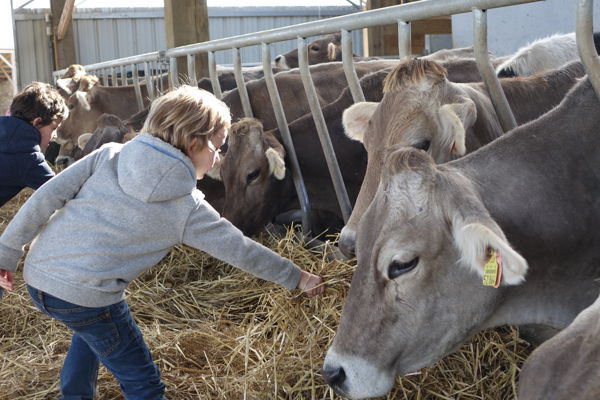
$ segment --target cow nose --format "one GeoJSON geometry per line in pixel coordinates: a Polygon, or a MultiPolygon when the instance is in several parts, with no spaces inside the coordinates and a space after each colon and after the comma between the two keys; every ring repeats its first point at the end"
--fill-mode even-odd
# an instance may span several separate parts
{"type": "Polygon", "coordinates": [[[354,231],[345,227],[341,231],[338,243],[338,247],[344,256],[348,257],[349,259],[355,257],[355,243],[356,235],[354,231]]]}
{"type": "Polygon", "coordinates": [[[327,383],[331,386],[335,388],[341,388],[346,380],[346,375],[345,371],[343,367],[339,366],[340,367],[326,367],[323,371],[324,377],[327,383]]]}
{"type": "Polygon", "coordinates": [[[275,58],[275,62],[279,62],[281,60],[282,56],[280,55],[279,55],[275,58]]]}

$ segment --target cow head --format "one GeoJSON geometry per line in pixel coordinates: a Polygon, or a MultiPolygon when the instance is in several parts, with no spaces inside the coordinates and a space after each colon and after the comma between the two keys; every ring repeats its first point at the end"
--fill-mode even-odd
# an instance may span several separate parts
{"type": "Polygon", "coordinates": [[[224,207],[223,216],[229,220],[247,234],[252,234],[264,227],[278,212],[282,203],[286,201],[282,196],[290,181],[285,164],[285,150],[279,141],[269,132],[264,132],[262,125],[257,119],[244,118],[232,125],[228,141],[227,155],[221,166],[221,175],[225,188],[226,198],[224,207]]]}
{"type": "Polygon", "coordinates": [[[67,105],[69,109],[69,117],[63,121],[57,130],[57,142],[63,144],[67,142],[77,145],[79,136],[85,132],[93,132],[96,127],[97,118],[104,112],[99,108],[94,106],[98,87],[94,86],[86,91],[78,90],[69,97],[67,101],[67,105]]]}
{"type": "MultiPolygon", "coordinates": [[[[311,42],[307,45],[308,49],[308,64],[311,65],[333,61],[342,61],[341,46],[341,33],[337,33],[324,36],[311,42]]],[[[299,66],[298,55],[298,50],[294,49],[284,54],[276,56],[274,63],[277,68],[287,69],[296,68],[299,66]]]]}
{"type": "Polygon", "coordinates": [[[446,78],[446,70],[439,64],[431,60],[411,59],[400,64],[388,74],[384,81],[384,95],[381,103],[357,103],[343,113],[343,125],[349,137],[362,141],[368,153],[368,163],[365,178],[361,187],[352,215],[340,235],[340,249],[348,256],[353,256],[356,227],[364,211],[370,203],[376,191],[382,167],[384,150],[394,145],[414,147],[426,151],[439,163],[446,162],[464,154],[466,150],[466,138],[477,118],[477,112],[475,104],[466,94],[464,85],[449,82],[446,78]]]}
{"type": "Polygon", "coordinates": [[[383,395],[391,389],[396,375],[403,375],[429,365],[455,350],[474,333],[493,324],[489,319],[505,294],[503,286],[521,283],[528,267],[526,262],[508,243],[502,230],[491,217],[475,191],[472,183],[449,166],[438,167],[423,150],[396,148],[387,156],[379,189],[359,226],[357,241],[358,265],[353,277],[336,336],[325,358],[324,377],[337,392],[354,399],[383,395]],[[503,270],[500,288],[483,286],[481,277],[492,248],[500,256],[503,270]]]}

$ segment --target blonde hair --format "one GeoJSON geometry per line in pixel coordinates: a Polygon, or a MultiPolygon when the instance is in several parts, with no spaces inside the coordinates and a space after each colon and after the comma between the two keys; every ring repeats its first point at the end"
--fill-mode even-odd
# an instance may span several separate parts
{"type": "Polygon", "coordinates": [[[163,95],[152,102],[147,118],[141,131],[151,134],[172,145],[185,153],[189,144],[193,138],[198,138],[198,144],[204,147],[212,137],[223,129],[229,129],[231,122],[230,110],[225,104],[209,92],[192,86],[184,85],[163,95]]]}

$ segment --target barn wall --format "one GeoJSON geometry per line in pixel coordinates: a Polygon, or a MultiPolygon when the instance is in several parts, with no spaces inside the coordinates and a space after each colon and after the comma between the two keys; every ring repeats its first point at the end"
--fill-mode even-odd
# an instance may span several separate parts
{"type": "MultiPolygon", "coordinates": [[[[164,22],[164,13],[162,8],[103,8],[99,9],[76,9],[73,15],[73,25],[77,59],[80,64],[86,65],[118,58],[166,49],[164,22]]],[[[352,7],[212,7],[208,8],[210,39],[216,39],[265,30],[348,14],[357,11],[352,7]]],[[[50,12],[46,9],[24,9],[14,12],[17,32],[16,44],[19,69],[19,88],[34,80],[51,82],[52,63],[52,53],[46,29],[49,25],[46,15],[50,12]]],[[[261,50],[260,45],[241,49],[242,60],[244,64],[254,65],[261,62],[261,50]]],[[[271,52],[274,56],[296,47],[296,40],[273,43],[271,52]]],[[[218,64],[233,64],[231,51],[216,52],[216,60],[218,64]]],[[[353,33],[354,50],[356,54],[362,54],[362,31],[358,30],[353,33]]]]}
{"type": "MultiPolygon", "coordinates": [[[[546,1],[487,10],[488,32],[488,47],[495,54],[499,56],[508,55],[513,53],[533,40],[551,35],[555,33],[567,33],[575,31],[576,23],[576,8],[577,2],[573,0],[544,0],[546,1]]],[[[469,46],[473,44],[473,25],[471,13],[454,15],[452,19],[453,35],[453,47],[459,47],[469,46]]],[[[600,31],[600,2],[596,1],[594,5],[594,13],[595,31],[600,31]]]]}

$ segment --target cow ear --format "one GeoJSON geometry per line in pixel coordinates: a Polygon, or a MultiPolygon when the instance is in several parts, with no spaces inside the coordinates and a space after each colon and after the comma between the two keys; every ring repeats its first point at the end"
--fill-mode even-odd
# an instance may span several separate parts
{"type": "Polygon", "coordinates": [[[74,93],[72,92],[77,89],[78,86],[76,82],[71,78],[61,78],[56,81],[56,86],[61,89],[69,96],[74,93]]]}
{"type": "Polygon", "coordinates": [[[346,135],[351,139],[363,142],[364,134],[367,130],[369,121],[376,109],[379,103],[375,102],[359,102],[344,110],[342,117],[342,122],[346,135]]]}
{"type": "Polygon", "coordinates": [[[334,61],[338,59],[338,54],[340,50],[339,46],[332,42],[331,41],[328,45],[327,50],[327,56],[329,61],[334,61]]]}
{"type": "Polygon", "coordinates": [[[528,268],[528,263],[522,256],[511,247],[502,231],[492,218],[488,216],[480,216],[459,221],[456,218],[453,222],[453,233],[456,244],[461,254],[462,261],[482,277],[485,263],[490,259],[490,250],[494,250],[499,257],[502,270],[501,274],[502,284],[509,285],[516,285],[522,283],[528,268]]]}
{"type": "Polygon", "coordinates": [[[466,144],[465,142],[466,130],[474,124],[477,116],[476,106],[472,100],[466,98],[466,102],[446,104],[440,107],[439,113],[439,117],[442,130],[442,136],[448,144],[448,152],[451,154],[464,155],[466,152],[466,144]]]}
{"type": "Polygon", "coordinates": [[[79,136],[77,142],[78,147],[82,150],[84,149],[86,145],[89,141],[93,135],[93,133],[91,133],[87,132],[89,133],[84,133],[79,136]]]}
{"type": "Polygon", "coordinates": [[[206,175],[215,180],[222,181],[222,178],[220,172],[220,168],[225,159],[226,153],[222,153],[224,154],[219,154],[219,159],[221,160],[217,163],[215,163],[213,167],[209,169],[206,173],[206,175]]]}
{"type": "Polygon", "coordinates": [[[274,175],[277,180],[283,180],[285,176],[286,169],[284,160],[281,154],[273,147],[269,147],[266,151],[265,154],[269,163],[269,169],[270,173],[274,175]]]}
{"type": "Polygon", "coordinates": [[[84,110],[86,111],[90,111],[91,109],[90,103],[91,101],[91,97],[88,92],[79,91],[75,91],[75,95],[78,101],[81,105],[84,110]]]}

